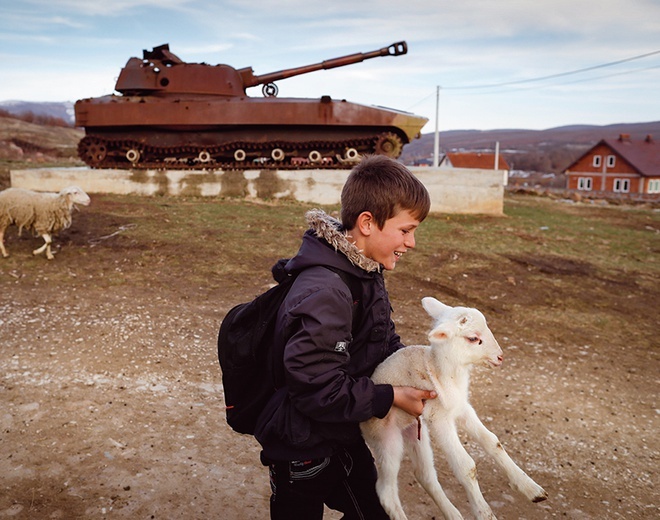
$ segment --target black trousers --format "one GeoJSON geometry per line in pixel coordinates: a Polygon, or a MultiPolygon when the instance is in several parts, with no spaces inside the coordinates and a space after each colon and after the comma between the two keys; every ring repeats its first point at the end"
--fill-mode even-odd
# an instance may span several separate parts
{"type": "Polygon", "coordinates": [[[324,504],[330,508],[344,513],[343,520],[389,520],[381,505],[375,490],[376,472],[373,458],[366,444],[363,442],[327,458],[301,461],[279,462],[269,465],[271,487],[270,514],[271,520],[319,520],[323,518],[324,504]]]}

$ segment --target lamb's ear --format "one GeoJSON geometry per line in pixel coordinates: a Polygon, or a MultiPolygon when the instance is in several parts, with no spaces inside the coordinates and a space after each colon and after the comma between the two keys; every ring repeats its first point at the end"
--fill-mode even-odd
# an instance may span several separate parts
{"type": "Polygon", "coordinates": [[[444,323],[431,330],[428,337],[431,343],[439,341],[443,341],[451,339],[454,335],[453,329],[448,323],[444,323]]]}
{"type": "Polygon", "coordinates": [[[423,307],[430,316],[437,319],[452,308],[442,303],[436,299],[432,297],[426,297],[421,300],[423,307]]]}

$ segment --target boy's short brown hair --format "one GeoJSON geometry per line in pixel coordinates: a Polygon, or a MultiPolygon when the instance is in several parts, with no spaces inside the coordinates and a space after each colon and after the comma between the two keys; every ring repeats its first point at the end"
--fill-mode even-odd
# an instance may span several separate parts
{"type": "Polygon", "coordinates": [[[403,210],[408,210],[420,222],[424,220],[430,211],[430,196],[424,185],[402,164],[392,159],[382,155],[370,155],[364,157],[352,170],[348,177],[341,194],[341,218],[344,229],[351,229],[355,226],[358,216],[366,210],[372,214],[378,227],[382,229],[386,220],[390,219],[403,210]]]}

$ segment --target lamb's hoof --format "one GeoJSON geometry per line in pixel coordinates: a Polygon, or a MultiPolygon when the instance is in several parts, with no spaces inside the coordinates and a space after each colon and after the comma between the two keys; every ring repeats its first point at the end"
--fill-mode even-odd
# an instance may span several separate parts
{"type": "Polygon", "coordinates": [[[547,500],[548,496],[547,492],[544,490],[542,490],[542,493],[534,497],[532,500],[533,503],[538,503],[547,500]]]}

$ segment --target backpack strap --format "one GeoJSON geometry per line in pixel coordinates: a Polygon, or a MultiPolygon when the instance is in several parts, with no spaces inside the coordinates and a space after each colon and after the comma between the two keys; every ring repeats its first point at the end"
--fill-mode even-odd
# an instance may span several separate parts
{"type": "Polygon", "coordinates": [[[272,267],[271,271],[273,278],[277,283],[280,283],[288,277],[291,276],[286,272],[285,267],[290,259],[288,258],[279,259],[272,267]]]}

